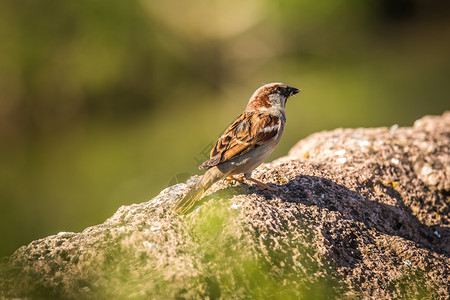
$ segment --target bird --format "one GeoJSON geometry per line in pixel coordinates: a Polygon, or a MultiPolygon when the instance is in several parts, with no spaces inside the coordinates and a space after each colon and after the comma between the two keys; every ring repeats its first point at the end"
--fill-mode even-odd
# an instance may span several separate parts
{"type": "Polygon", "coordinates": [[[266,84],[258,88],[250,98],[245,109],[225,131],[218,140],[210,153],[210,158],[200,165],[199,169],[207,169],[205,173],[197,183],[189,190],[187,194],[174,205],[173,210],[179,214],[186,214],[209,188],[216,182],[222,179],[237,180],[242,182],[244,178],[257,184],[263,189],[276,190],[277,189],[251,177],[253,170],[260,165],[275,148],[279,142],[285,129],[286,119],[285,107],[288,98],[300,92],[300,89],[278,82],[266,84]],[[234,175],[241,175],[235,179],[234,175]]]}

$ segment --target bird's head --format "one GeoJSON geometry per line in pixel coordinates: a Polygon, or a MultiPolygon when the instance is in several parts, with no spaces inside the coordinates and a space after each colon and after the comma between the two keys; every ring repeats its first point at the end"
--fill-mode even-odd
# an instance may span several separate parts
{"type": "Polygon", "coordinates": [[[287,100],[289,97],[299,93],[299,89],[289,86],[283,83],[269,83],[258,88],[251,97],[247,106],[247,110],[266,110],[272,108],[284,110],[287,100]]]}

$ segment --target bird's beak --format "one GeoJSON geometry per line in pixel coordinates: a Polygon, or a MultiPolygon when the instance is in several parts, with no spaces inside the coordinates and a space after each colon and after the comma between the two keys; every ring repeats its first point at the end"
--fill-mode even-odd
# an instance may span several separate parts
{"type": "Polygon", "coordinates": [[[292,87],[291,88],[289,85],[288,90],[290,94],[290,96],[294,95],[300,92],[302,90],[292,87]]]}

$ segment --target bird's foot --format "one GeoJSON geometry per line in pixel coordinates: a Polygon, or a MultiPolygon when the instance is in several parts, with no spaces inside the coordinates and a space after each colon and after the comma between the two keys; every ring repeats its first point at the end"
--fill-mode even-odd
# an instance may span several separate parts
{"type": "Polygon", "coordinates": [[[279,191],[279,187],[269,186],[269,185],[262,182],[253,178],[249,177],[245,179],[247,179],[255,183],[259,186],[258,190],[269,190],[274,192],[279,191]]]}
{"type": "Polygon", "coordinates": [[[244,180],[244,176],[240,175],[242,176],[233,177],[235,176],[231,175],[229,176],[224,179],[227,183],[233,181],[235,181],[245,184],[244,180]]]}

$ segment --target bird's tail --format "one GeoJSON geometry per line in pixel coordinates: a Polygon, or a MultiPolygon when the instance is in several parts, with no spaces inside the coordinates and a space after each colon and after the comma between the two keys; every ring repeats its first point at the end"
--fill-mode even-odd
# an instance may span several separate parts
{"type": "Polygon", "coordinates": [[[177,202],[173,208],[174,211],[179,214],[183,214],[190,210],[212,184],[225,177],[225,175],[215,166],[209,169],[208,169],[199,182],[194,185],[191,189],[181,200],[177,202]]]}

